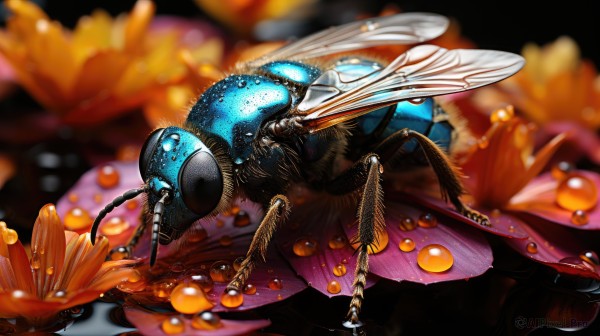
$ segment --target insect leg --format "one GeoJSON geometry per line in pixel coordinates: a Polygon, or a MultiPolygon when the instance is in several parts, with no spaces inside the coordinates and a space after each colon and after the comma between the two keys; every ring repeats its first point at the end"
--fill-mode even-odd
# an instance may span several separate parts
{"type": "Polygon", "coordinates": [[[459,170],[453,164],[445,153],[431,139],[416,131],[405,128],[398,131],[388,137],[375,148],[375,152],[381,154],[384,162],[396,153],[403,143],[411,139],[415,139],[423,150],[437,177],[442,190],[442,196],[453,204],[458,212],[484,226],[489,226],[490,224],[488,217],[471,208],[462,202],[459,197],[465,193],[464,188],[460,180],[461,174],[459,170]]]}
{"type": "Polygon", "coordinates": [[[272,236],[276,229],[279,222],[283,220],[287,217],[290,208],[288,199],[282,195],[276,195],[271,200],[270,205],[254,236],[246,256],[236,274],[227,286],[226,290],[234,289],[240,291],[245,282],[246,282],[255,266],[256,261],[259,259],[266,262],[266,254],[268,246],[272,236]]]}
{"type": "Polygon", "coordinates": [[[358,231],[354,240],[359,242],[357,261],[353,285],[353,293],[346,321],[343,325],[349,328],[356,328],[362,325],[358,317],[364,298],[364,291],[368,270],[368,249],[378,244],[377,238],[379,232],[385,230],[385,223],[383,215],[383,191],[381,185],[382,168],[379,158],[376,154],[368,154],[361,159],[352,167],[335,179],[325,189],[333,194],[348,193],[362,186],[363,190],[358,210],[358,231]]]}

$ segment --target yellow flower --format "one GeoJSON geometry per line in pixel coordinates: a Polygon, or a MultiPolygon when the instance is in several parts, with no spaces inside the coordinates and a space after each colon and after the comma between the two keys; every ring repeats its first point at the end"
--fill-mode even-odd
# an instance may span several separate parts
{"type": "Polygon", "coordinates": [[[133,275],[134,269],[124,267],[136,262],[131,260],[113,261],[104,261],[109,249],[108,239],[102,238],[92,247],[88,234],[81,235],[68,231],[63,231],[63,226],[56,212],[54,205],[48,204],[41,209],[33,230],[31,242],[31,258],[27,253],[14,230],[7,228],[5,222],[0,222],[0,231],[2,235],[0,242],[0,318],[24,318],[29,326],[43,327],[61,320],[56,315],[65,310],[92,301],[105,292],[133,275]]]}
{"type": "MultiPolygon", "coordinates": [[[[88,124],[100,122],[142,105],[158,89],[169,84],[178,82],[187,74],[185,65],[177,61],[182,42],[180,35],[168,29],[148,31],[156,7],[150,0],[138,0],[130,15],[111,18],[105,11],[97,10],[89,16],[83,17],[71,32],[57,22],[50,20],[44,12],[31,2],[19,0],[8,0],[5,4],[12,14],[8,19],[5,31],[0,32],[0,50],[11,64],[21,85],[41,104],[61,117],[64,122],[75,124],[88,124]]],[[[200,54],[195,50],[194,55],[200,54]]]]}

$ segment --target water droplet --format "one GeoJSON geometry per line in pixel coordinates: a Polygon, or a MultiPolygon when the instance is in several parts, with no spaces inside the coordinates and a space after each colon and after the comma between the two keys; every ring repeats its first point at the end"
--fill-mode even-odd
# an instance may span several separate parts
{"type": "Polygon", "coordinates": [[[16,231],[15,230],[6,228],[7,229],[2,230],[2,237],[4,241],[7,245],[11,245],[15,244],[18,240],[18,235],[16,231]]]}
{"type": "Polygon", "coordinates": [[[415,242],[410,238],[405,238],[401,240],[399,244],[399,249],[404,252],[410,252],[414,250],[416,246],[415,242]]]}
{"type": "Polygon", "coordinates": [[[551,174],[554,179],[558,181],[561,181],[565,179],[569,174],[573,172],[575,168],[572,163],[566,161],[562,161],[554,165],[551,169],[551,174]]]}
{"type": "Polygon", "coordinates": [[[345,265],[341,263],[339,263],[333,267],[333,273],[334,275],[339,277],[344,275],[347,273],[347,269],[345,265]]]}
{"type": "Polygon", "coordinates": [[[508,121],[514,117],[514,109],[512,105],[510,105],[505,108],[501,108],[496,110],[492,113],[490,117],[490,121],[491,123],[504,122],[508,121]]]}
{"type": "MultiPolygon", "coordinates": [[[[373,244],[369,245],[367,249],[368,254],[375,254],[379,253],[384,250],[387,246],[389,242],[389,236],[386,230],[382,230],[384,231],[376,232],[376,238],[373,244]]],[[[352,248],[356,249],[360,246],[360,242],[356,242],[352,244],[352,248]]]]}
{"type": "Polygon", "coordinates": [[[243,289],[243,293],[248,295],[252,295],[256,294],[257,290],[257,288],[253,285],[250,283],[248,283],[244,285],[243,289]]]}
{"type": "Polygon", "coordinates": [[[143,278],[141,274],[138,270],[135,270],[128,276],[127,281],[130,283],[136,283],[142,280],[142,278],[143,278]]]}
{"type": "Polygon", "coordinates": [[[198,286],[192,283],[181,283],[174,288],[170,296],[170,301],[174,309],[183,314],[194,314],[203,311],[212,309],[214,305],[207,299],[202,289],[198,286]]]}
{"type": "Polygon", "coordinates": [[[210,272],[210,276],[214,282],[219,282],[223,283],[225,282],[229,282],[234,276],[236,272],[233,268],[231,264],[226,261],[222,260],[216,262],[211,265],[210,272]]]}
{"type": "Polygon", "coordinates": [[[185,330],[185,324],[179,317],[173,316],[170,317],[166,318],[163,322],[161,326],[162,329],[165,333],[170,335],[183,333],[185,330]]]}
{"type": "Polygon", "coordinates": [[[50,276],[54,274],[54,267],[52,266],[48,267],[47,267],[45,272],[46,272],[47,275],[50,276]]]}
{"type": "Polygon", "coordinates": [[[108,236],[117,235],[122,233],[129,229],[130,223],[122,218],[120,217],[112,217],[105,223],[101,226],[100,230],[103,234],[108,236]]]}
{"type": "Polygon", "coordinates": [[[173,279],[165,279],[153,284],[152,286],[153,294],[156,298],[163,299],[167,298],[170,296],[172,291],[176,285],[176,281],[173,279]]]}
{"type": "Polygon", "coordinates": [[[347,244],[347,241],[345,236],[341,235],[335,235],[329,240],[328,244],[329,248],[334,249],[332,250],[344,248],[347,244]]]}
{"type": "Polygon", "coordinates": [[[217,219],[215,223],[215,226],[218,228],[220,228],[224,227],[225,223],[222,219],[217,219]]]}
{"type": "Polygon", "coordinates": [[[56,298],[65,298],[67,296],[67,292],[63,290],[57,290],[51,293],[51,297],[56,298]]]}
{"type": "Polygon", "coordinates": [[[587,212],[583,210],[576,210],[572,213],[571,218],[571,222],[576,225],[581,226],[588,224],[589,220],[589,218],[587,212]]]}
{"type": "Polygon", "coordinates": [[[237,84],[238,88],[242,88],[246,87],[247,84],[245,80],[240,80],[237,84]]]}
{"type": "Polygon", "coordinates": [[[223,102],[223,98],[221,96],[218,100],[219,102],[223,102]]]}
{"type": "Polygon", "coordinates": [[[515,232],[515,227],[513,225],[509,225],[508,230],[508,231],[512,233],[515,232]]]}
{"type": "Polygon", "coordinates": [[[255,82],[256,86],[257,85],[261,83],[259,79],[256,79],[255,82]]]}
{"type": "Polygon", "coordinates": [[[97,173],[97,177],[96,181],[99,186],[105,189],[116,187],[119,183],[120,179],[120,175],[117,169],[111,165],[104,165],[98,169],[97,173]]]}
{"type": "Polygon", "coordinates": [[[93,201],[98,204],[101,204],[103,201],[103,195],[100,193],[95,193],[93,196],[93,201]]]}
{"type": "Polygon", "coordinates": [[[197,270],[192,270],[193,274],[189,276],[188,281],[192,282],[202,288],[205,293],[207,293],[213,290],[214,286],[214,282],[212,278],[208,275],[201,271],[197,270]]]}
{"type": "Polygon", "coordinates": [[[30,260],[30,265],[33,270],[38,270],[41,266],[41,262],[39,254],[34,252],[33,254],[32,252],[32,256],[30,260]]]}
{"type": "Polygon", "coordinates": [[[414,105],[419,105],[425,102],[426,99],[424,98],[412,98],[414,99],[409,99],[408,102],[414,105]]]}
{"type": "Polygon", "coordinates": [[[236,272],[241,268],[241,265],[245,258],[246,257],[241,256],[236,258],[233,263],[233,267],[236,272]]]}
{"type": "Polygon", "coordinates": [[[425,271],[437,273],[446,271],[452,267],[454,261],[452,253],[444,246],[437,244],[432,244],[424,247],[420,250],[417,256],[417,262],[420,267],[425,271]]]}
{"type": "Polygon", "coordinates": [[[594,251],[588,250],[580,253],[579,256],[582,260],[584,260],[589,263],[593,265],[600,265],[600,260],[598,256],[594,251]]]}
{"type": "Polygon", "coordinates": [[[233,243],[233,239],[231,236],[227,235],[222,235],[224,236],[220,237],[219,242],[221,246],[226,247],[231,246],[233,243]]]}
{"type": "Polygon", "coordinates": [[[273,290],[281,290],[283,287],[283,283],[281,279],[275,277],[275,278],[270,279],[267,285],[268,287],[269,288],[273,290]]]}
{"type": "Polygon", "coordinates": [[[437,219],[433,214],[429,213],[425,213],[419,216],[418,223],[419,227],[426,228],[432,228],[437,227],[437,219]]]}
{"type": "Polygon", "coordinates": [[[236,308],[242,305],[243,303],[243,297],[242,293],[234,289],[229,289],[231,290],[225,290],[220,299],[221,305],[228,308],[236,308]]]}
{"type": "Polygon", "coordinates": [[[501,216],[502,214],[501,210],[499,209],[493,209],[490,213],[490,217],[497,218],[501,216]]]}
{"type": "Polygon", "coordinates": [[[184,271],[185,269],[185,267],[183,263],[179,262],[176,262],[169,266],[170,271],[176,273],[180,273],[184,271]]]}
{"type": "Polygon", "coordinates": [[[127,201],[125,205],[128,210],[136,210],[139,206],[139,204],[137,200],[134,199],[132,200],[127,201]]]}
{"type": "Polygon", "coordinates": [[[69,192],[68,198],[69,202],[74,203],[78,202],[79,200],[79,196],[75,193],[71,192],[70,194],[69,192]]]}
{"type": "Polygon", "coordinates": [[[234,161],[235,164],[240,165],[245,161],[243,159],[238,157],[238,159],[237,157],[234,161]]]}
{"type": "Polygon", "coordinates": [[[560,182],[556,191],[556,200],[559,205],[564,208],[572,211],[579,210],[588,210],[594,207],[597,203],[598,195],[596,187],[591,180],[584,176],[571,174],[571,175],[560,182]]]}
{"type": "Polygon", "coordinates": [[[379,24],[376,22],[370,21],[366,21],[360,28],[361,31],[364,32],[372,31],[378,28],[379,24]]]}
{"type": "Polygon", "coordinates": [[[204,227],[200,226],[195,226],[197,227],[192,228],[187,235],[187,241],[191,243],[196,243],[202,241],[208,237],[208,234],[204,227]]]}
{"type": "Polygon", "coordinates": [[[93,221],[88,212],[80,207],[74,207],[67,212],[64,219],[64,225],[66,229],[71,230],[81,230],[87,228],[91,225],[93,221]]]}
{"type": "Polygon", "coordinates": [[[303,257],[311,256],[316,252],[317,248],[317,241],[313,239],[305,237],[303,237],[296,240],[293,246],[293,251],[295,255],[303,257]]]}
{"type": "Polygon", "coordinates": [[[408,217],[403,217],[405,218],[402,218],[399,224],[399,226],[400,230],[405,231],[411,231],[417,228],[417,224],[412,218],[408,217]]]}
{"type": "Polygon", "coordinates": [[[482,136],[478,141],[478,147],[481,149],[486,149],[489,145],[489,140],[486,136],[482,136]]]}
{"type": "Polygon", "coordinates": [[[119,246],[112,249],[109,254],[109,259],[112,260],[121,260],[130,258],[130,255],[128,249],[124,246],[119,246]]]}
{"type": "Polygon", "coordinates": [[[581,269],[587,271],[596,272],[596,267],[592,264],[578,257],[567,257],[562,259],[558,262],[565,264],[567,264],[573,267],[581,269]]]}
{"type": "MultiPolygon", "coordinates": [[[[234,222],[233,220],[233,225],[237,227],[243,227],[247,226],[251,224],[250,216],[247,212],[243,210],[239,210],[238,206],[238,211],[235,215],[234,222]]],[[[233,208],[232,211],[233,213],[233,208]]]]}
{"type": "Polygon", "coordinates": [[[335,280],[331,280],[328,284],[327,287],[327,291],[332,294],[336,294],[340,293],[342,288],[340,283],[339,282],[335,280]]]}
{"type": "Polygon", "coordinates": [[[193,316],[191,324],[194,329],[203,330],[213,330],[218,329],[222,327],[222,323],[220,317],[215,313],[208,311],[200,313],[193,316]]]}
{"type": "Polygon", "coordinates": [[[528,242],[526,246],[526,250],[528,253],[535,254],[538,252],[538,248],[536,243],[534,242],[528,242]]]}
{"type": "Polygon", "coordinates": [[[348,260],[345,258],[343,258],[340,262],[343,264],[348,264],[348,260]]]}
{"type": "Polygon", "coordinates": [[[168,152],[174,149],[177,145],[180,139],[179,135],[177,134],[171,134],[162,141],[162,147],[163,151],[168,152]]]}

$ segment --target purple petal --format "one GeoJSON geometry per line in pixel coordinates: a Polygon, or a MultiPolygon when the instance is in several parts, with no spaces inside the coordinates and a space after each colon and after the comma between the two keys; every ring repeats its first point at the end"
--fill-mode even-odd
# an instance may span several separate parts
{"type": "MultiPolygon", "coordinates": [[[[510,206],[511,210],[519,211],[540,217],[548,221],[569,227],[584,230],[600,230],[600,205],[589,210],[585,211],[588,217],[588,223],[583,225],[575,225],[571,220],[573,212],[562,208],[556,204],[556,190],[559,182],[552,177],[550,173],[546,173],[533,180],[520,192],[512,198],[510,206]]],[[[586,177],[594,183],[596,190],[600,190],[600,175],[596,173],[587,171],[577,171],[577,173],[586,177]]]]}
{"type": "Polygon", "coordinates": [[[500,236],[509,238],[522,239],[527,238],[527,234],[519,226],[520,222],[510,215],[502,212],[492,211],[485,209],[476,209],[487,215],[490,219],[492,225],[489,227],[483,226],[476,222],[467,218],[456,211],[452,206],[440,199],[429,196],[414,190],[410,194],[392,193],[386,197],[396,200],[411,203],[421,204],[423,207],[432,209],[454,219],[470,225],[484,231],[500,236]]]}
{"type": "Polygon", "coordinates": [[[162,324],[164,320],[172,316],[177,316],[185,323],[185,331],[180,334],[191,335],[204,335],[217,336],[244,335],[249,333],[266,327],[271,324],[269,320],[221,320],[222,326],[214,330],[200,330],[192,327],[192,320],[184,315],[162,314],[145,310],[129,305],[124,305],[123,307],[127,320],[133,324],[143,335],[167,335],[162,328],[162,324]]]}
{"type": "MultiPolygon", "coordinates": [[[[386,227],[389,237],[388,246],[382,251],[369,257],[371,272],[384,278],[399,281],[408,281],[426,284],[469,278],[481,275],[490,268],[493,260],[491,249],[485,237],[479,232],[449,217],[437,214],[437,226],[429,228],[418,227],[411,231],[402,231],[399,226],[403,218],[410,217],[416,222],[421,215],[432,211],[407,206],[396,201],[388,201],[386,205],[386,227]],[[447,248],[453,257],[453,264],[449,269],[443,272],[429,272],[421,268],[416,261],[420,250],[431,244],[438,244],[447,248]],[[399,244],[404,238],[409,238],[416,243],[416,248],[410,252],[404,252],[399,249],[399,244]]],[[[348,236],[353,237],[356,232],[356,225],[344,225],[348,236]]]]}
{"type": "Polygon", "coordinates": [[[527,219],[527,224],[521,223],[522,228],[527,232],[529,238],[525,240],[505,239],[505,241],[508,245],[521,254],[533,260],[549,266],[562,273],[597,279],[600,280],[600,276],[598,265],[584,261],[578,256],[586,249],[569,230],[563,227],[551,224],[541,219],[532,217],[527,219]]]}
{"type": "Polygon", "coordinates": [[[543,141],[549,139],[559,134],[564,133],[568,134],[567,143],[571,145],[566,149],[559,149],[557,155],[558,155],[570,161],[577,161],[580,157],[583,154],[589,158],[597,164],[600,164],[600,139],[596,133],[590,129],[580,124],[566,121],[559,122],[554,122],[543,125],[543,133],[548,137],[541,140],[543,141]]]}

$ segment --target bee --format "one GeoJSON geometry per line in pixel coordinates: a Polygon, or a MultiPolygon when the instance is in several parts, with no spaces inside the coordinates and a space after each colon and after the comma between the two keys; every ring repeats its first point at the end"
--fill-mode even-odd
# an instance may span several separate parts
{"type": "Polygon", "coordinates": [[[210,87],[197,99],[183,125],[156,129],[147,138],[141,152],[139,166],[144,185],[118,196],[99,213],[93,224],[91,235],[94,242],[100,221],[114,208],[142,193],[147,195],[146,215],[148,225],[141,225],[129,244],[129,248],[135,245],[146,227],[151,227],[151,266],[155,263],[158,244],[168,244],[177,239],[196,221],[231,208],[233,196],[241,196],[264,205],[265,215],[255,233],[245,259],[226,289],[240,291],[258,261],[264,259],[269,242],[279,225],[284,225],[292,205],[285,194],[299,183],[332,195],[358,193],[356,270],[352,296],[345,326],[358,327],[368,267],[368,251],[385,225],[383,206],[383,165],[391,161],[410,162],[428,162],[437,176],[442,195],[461,214],[483,225],[489,225],[488,218],[464,204],[460,198],[464,191],[459,172],[447,155],[457,133],[451,113],[440,106],[434,97],[473,89],[499,81],[516,73],[524,64],[523,58],[513,53],[490,50],[450,50],[422,43],[443,34],[448,25],[448,18],[432,13],[404,13],[393,16],[374,18],[330,28],[290,43],[257,59],[237,65],[233,73],[210,87]],[[388,64],[352,53],[378,45],[416,44],[388,64]],[[339,156],[353,163],[350,167],[340,172],[336,169],[339,156]]]}

